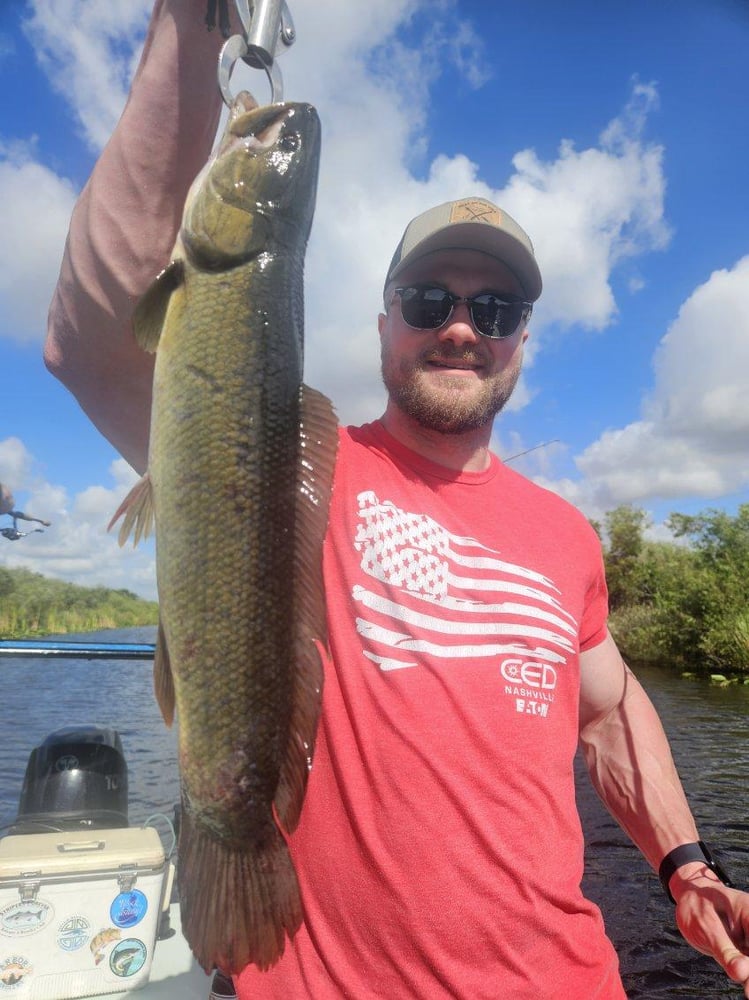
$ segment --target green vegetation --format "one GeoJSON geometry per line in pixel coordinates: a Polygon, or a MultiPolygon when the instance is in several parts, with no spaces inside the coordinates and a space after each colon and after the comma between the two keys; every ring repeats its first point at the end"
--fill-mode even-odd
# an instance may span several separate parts
{"type": "MultiPolygon", "coordinates": [[[[606,514],[603,526],[593,523],[603,541],[611,611],[610,628],[625,658],[634,661],[659,663],[704,676],[737,677],[749,682],[749,504],[742,504],[735,516],[713,509],[694,516],[673,513],[667,523],[676,541],[654,543],[643,538],[649,522],[643,510],[623,505],[606,514]]],[[[142,600],[127,590],[82,587],[21,569],[0,568],[0,637],[6,638],[158,624],[158,604],[142,600]]]]}
{"type": "Polygon", "coordinates": [[[666,523],[676,540],[672,542],[649,542],[642,537],[648,521],[643,511],[625,505],[605,515],[604,531],[594,524],[603,538],[611,611],[610,628],[625,658],[635,661],[669,664],[698,675],[739,678],[749,682],[749,504],[741,504],[735,517],[713,508],[695,516],[672,514],[666,523]]]}
{"type": "Polygon", "coordinates": [[[115,590],[103,587],[87,588],[22,569],[11,569],[0,566],[0,637],[13,639],[30,636],[158,624],[158,604],[141,599],[126,589],[115,590]]]}

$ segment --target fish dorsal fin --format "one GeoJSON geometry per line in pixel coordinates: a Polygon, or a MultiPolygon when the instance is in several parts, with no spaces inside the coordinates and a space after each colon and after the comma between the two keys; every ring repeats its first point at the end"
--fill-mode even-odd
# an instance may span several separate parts
{"type": "Polygon", "coordinates": [[[159,622],[153,669],[154,677],[154,687],[156,699],[167,727],[172,727],[175,711],[175,692],[172,672],[166,639],[162,624],[159,622]]]}
{"type": "Polygon", "coordinates": [[[132,322],[135,338],[140,347],[152,353],[157,349],[171,295],[184,281],[184,262],[176,258],[160,272],[138,302],[133,313],[132,322]]]}
{"type": "Polygon", "coordinates": [[[154,520],[153,497],[150,477],[147,472],[129,492],[110,521],[107,530],[110,530],[119,518],[125,516],[118,535],[119,546],[123,546],[134,529],[133,548],[137,545],[141,539],[152,533],[154,520]]]}
{"type": "Polygon", "coordinates": [[[294,642],[296,665],[287,756],[283,763],[274,804],[279,821],[289,833],[298,825],[313,750],[320,706],[323,677],[322,660],[327,642],[326,617],[321,558],[322,545],[326,530],[338,439],[337,421],[330,401],[322,394],[304,385],[301,390],[302,415],[300,461],[298,472],[294,570],[297,601],[293,617],[295,631],[294,642]]]}

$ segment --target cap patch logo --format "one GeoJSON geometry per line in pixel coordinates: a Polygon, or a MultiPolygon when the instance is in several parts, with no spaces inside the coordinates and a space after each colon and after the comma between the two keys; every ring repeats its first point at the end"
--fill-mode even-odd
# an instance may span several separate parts
{"type": "Polygon", "coordinates": [[[450,223],[459,222],[484,222],[501,228],[501,212],[492,204],[480,199],[464,199],[453,204],[450,215],[450,223]]]}

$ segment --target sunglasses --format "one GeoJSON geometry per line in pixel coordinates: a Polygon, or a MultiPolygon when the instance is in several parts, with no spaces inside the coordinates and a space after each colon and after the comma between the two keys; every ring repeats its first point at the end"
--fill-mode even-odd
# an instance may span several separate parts
{"type": "Polygon", "coordinates": [[[456,305],[467,303],[473,327],[480,335],[493,339],[504,339],[510,337],[526,324],[532,312],[532,304],[519,299],[504,298],[495,293],[487,292],[468,297],[460,297],[439,286],[421,285],[394,288],[394,293],[399,296],[401,314],[404,321],[410,328],[417,330],[436,330],[443,326],[449,319],[456,305]]]}

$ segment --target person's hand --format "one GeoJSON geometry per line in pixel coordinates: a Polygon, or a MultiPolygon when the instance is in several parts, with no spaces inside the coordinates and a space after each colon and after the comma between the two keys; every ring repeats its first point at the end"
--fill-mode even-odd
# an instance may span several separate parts
{"type": "Polygon", "coordinates": [[[709,877],[692,878],[679,888],[672,883],[672,892],[677,900],[676,919],[678,927],[686,941],[700,952],[712,957],[721,965],[730,979],[744,986],[744,998],[749,998],[749,893],[729,888],[709,877]]]}

